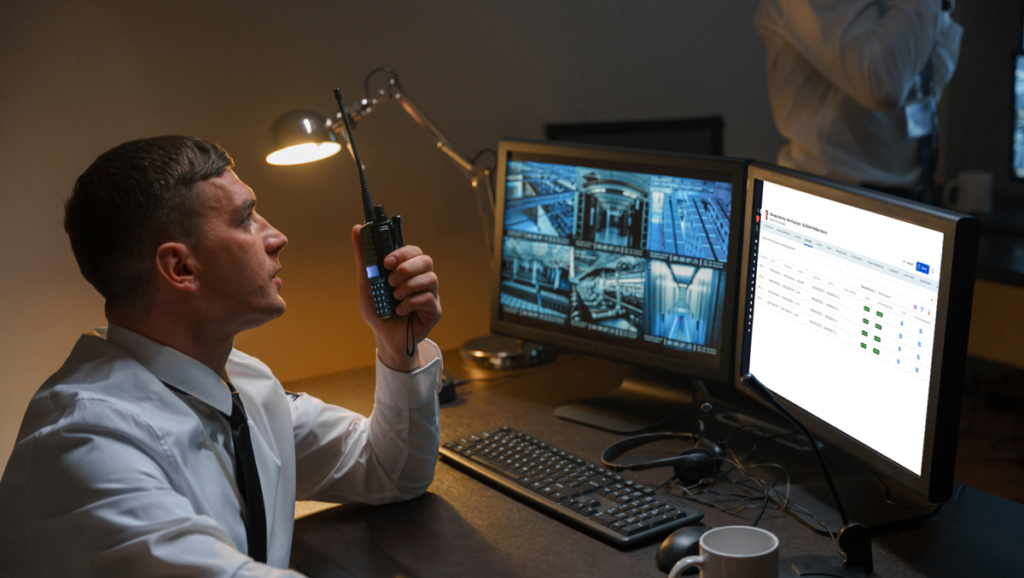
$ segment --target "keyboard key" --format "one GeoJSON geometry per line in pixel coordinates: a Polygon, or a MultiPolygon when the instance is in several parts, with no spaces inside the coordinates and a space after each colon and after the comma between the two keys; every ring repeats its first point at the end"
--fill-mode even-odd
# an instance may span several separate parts
{"type": "Polygon", "coordinates": [[[666,515],[659,515],[651,518],[647,522],[651,527],[655,527],[663,525],[673,521],[673,519],[666,515]]]}
{"type": "Polygon", "coordinates": [[[576,487],[572,491],[571,495],[575,497],[589,494],[595,492],[600,489],[600,486],[587,482],[587,483],[576,487]]]}
{"type": "Polygon", "coordinates": [[[635,535],[647,529],[649,527],[643,524],[638,523],[619,528],[618,532],[624,535],[629,536],[635,535]]]}

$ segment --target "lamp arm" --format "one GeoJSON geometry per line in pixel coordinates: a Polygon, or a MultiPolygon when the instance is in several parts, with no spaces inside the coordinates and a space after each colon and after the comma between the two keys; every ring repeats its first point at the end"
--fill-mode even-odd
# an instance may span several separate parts
{"type": "MultiPolygon", "coordinates": [[[[346,113],[355,124],[372,112],[377,105],[385,99],[398,101],[407,114],[413,119],[434,142],[436,146],[456,164],[467,178],[474,189],[482,226],[489,254],[493,254],[493,239],[495,227],[494,218],[495,198],[490,182],[490,169],[477,167],[469,160],[457,152],[440,132],[401,89],[393,78],[386,87],[379,89],[375,98],[358,100],[345,106],[346,113]]],[[[344,132],[344,124],[339,111],[337,120],[332,123],[331,130],[348,140],[344,132]]]]}

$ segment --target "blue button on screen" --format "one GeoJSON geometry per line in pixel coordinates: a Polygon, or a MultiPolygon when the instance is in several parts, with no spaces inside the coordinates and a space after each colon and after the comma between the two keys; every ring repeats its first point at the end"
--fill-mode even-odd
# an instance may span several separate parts
{"type": "Polygon", "coordinates": [[[378,269],[377,265],[367,267],[367,278],[371,279],[379,276],[378,269]]]}
{"type": "Polygon", "coordinates": [[[916,265],[916,269],[917,271],[925,274],[929,274],[929,265],[921,263],[922,262],[917,262],[916,265]]]}

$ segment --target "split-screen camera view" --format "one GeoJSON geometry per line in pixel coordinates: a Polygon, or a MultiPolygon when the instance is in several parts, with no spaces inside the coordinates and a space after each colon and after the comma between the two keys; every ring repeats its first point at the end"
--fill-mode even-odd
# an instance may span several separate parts
{"type": "Polygon", "coordinates": [[[507,166],[500,299],[502,313],[619,339],[639,339],[673,349],[713,353],[720,345],[732,185],[724,182],[526,161],[510,161],[507,166]]]}

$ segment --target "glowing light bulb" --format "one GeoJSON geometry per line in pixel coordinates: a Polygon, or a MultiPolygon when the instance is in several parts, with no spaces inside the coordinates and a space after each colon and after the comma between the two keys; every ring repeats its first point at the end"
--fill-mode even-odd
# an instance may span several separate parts
{"type": "Polygon", "coordinates": [[[337,153],[341,150],[341,144],[334,142],[325,142],[321,143],[307,143],[296,145],[279,150],[268,155],[266,159],[269,164],[278,165],[290,165],[307,163],[323,159],[331,156],[337,153]]]}

